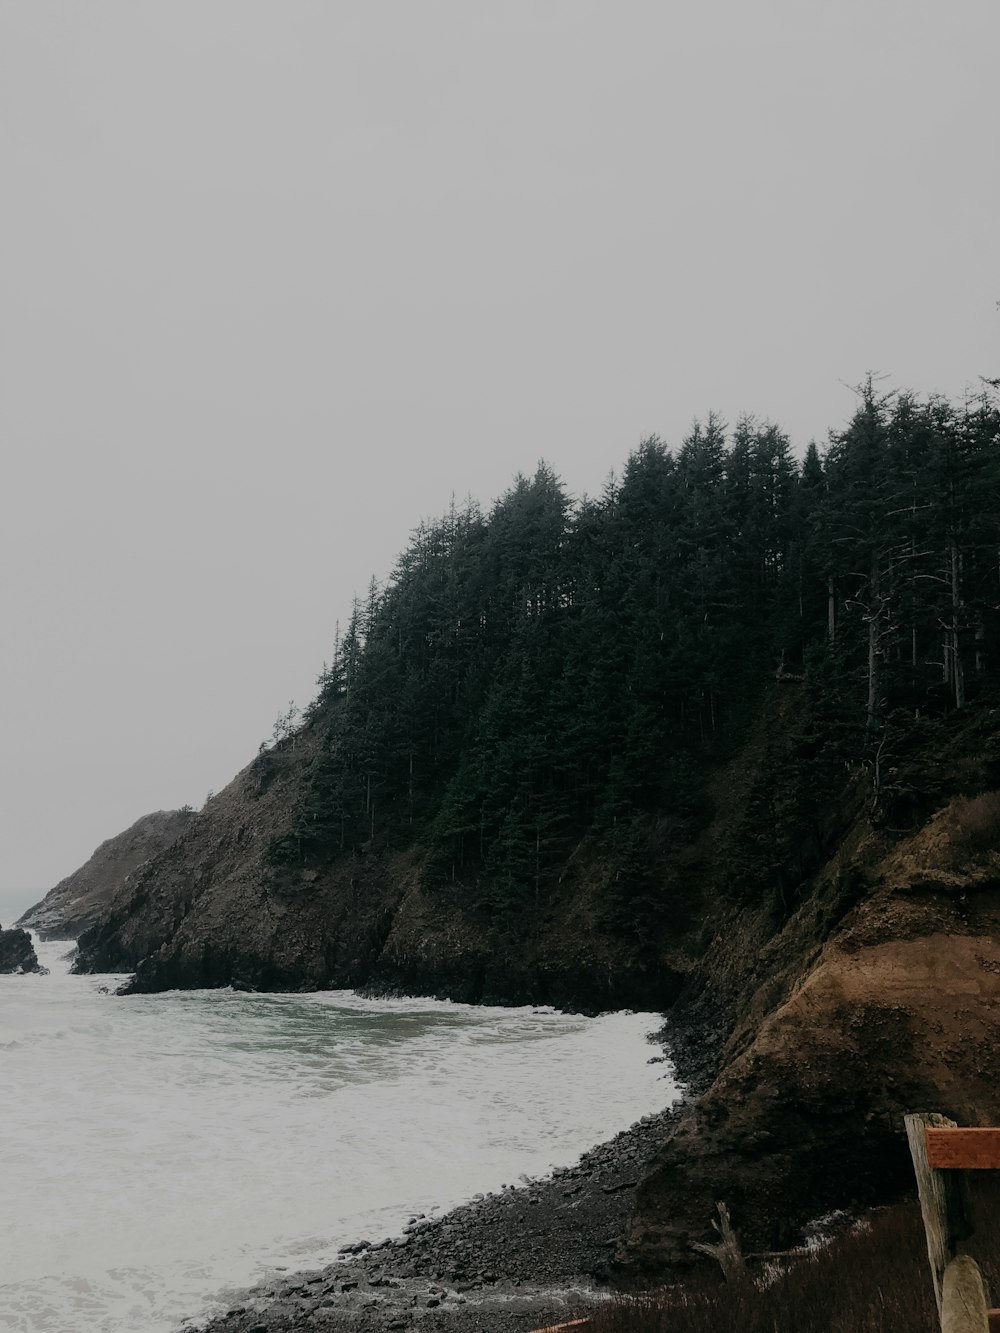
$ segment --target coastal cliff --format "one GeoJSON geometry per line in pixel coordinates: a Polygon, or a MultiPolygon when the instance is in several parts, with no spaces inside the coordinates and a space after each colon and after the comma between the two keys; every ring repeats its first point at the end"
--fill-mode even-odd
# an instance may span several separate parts
{"type": "Polygon", "coordinates": [[[418,847],[398,848],[374,838],[327,865],[291,869],[270,864],[267,849],[287,825],[317,747],[317,737],[307,731],[269,757],[269,779],[264,785],[254,764],[211,799],[184,836],[158,858],[135,871],[97,923],[81,936],[78,971],[134,971],[133,991],[226,985],[262,990],[302,990],[337,986],[431,995],[472,1003],[551,1003],[588,1012],[629,1006],[662,1007],[677,994],[682,974],[653,961],[605,925],[598,868],[579,856],[541,913],[500,921],[469,906],[458,891],[428,883],[426,853],[418,847]]]}
{"type": "Polygon", "coordinates": [[[784,889],[769,885],[748,902],[734,898],[731,881],[763,781],[780,791],[805,720],[800,687],[779,685],[744,748],[714,776],[715,815],[693,842],[660,862],[665,883],[681,875],[701,905],[688,930],[637,945],[601,926],[606,869],[581,853],[541,918],[501,929],[425,887],[421,854],[369,847],[322,874],[276,875],[263,859],[269,830],[280,825],[308,744],[301,739],[284,779],[258,792],[250,769],[211,802],[183,839],[133,876],[101,923],[81,939],[81,968],[134,972],[133,991],[228,984],[257,989],[356,987],[498,1002],[548,1002],[589,1009],[640,1005],[665,1009],[680,1074],[705,1091],[665,1132],[659,1155],[648,1168],[615,1269],[635,1281],[693,1260],[690,1242],[704,1235],[717,1198],[726,1198],[748,1244],[764,1249],[791,1244],[820,1213],[886,1202],[909,1188],[911,1175],[900,1119],[912,1107],[939,1110],[971,1125],[1000,1118],[1000,858],[1000,707],[985,699],[900,756],[893,781],[901,795],[875,813],[863,775],[848,779],[800,881],[786,864],[784,889]]]}
{"type": "Polygon", "coordinates": [[[358,602],[308,709],[279,717],[272,741],[166,850],[134,870],[80,941],[78,971],[132,971],[131,992],[225,985],[265,990],[353,987],[500,1003],[544,1002],[583,1010],[636,1007],[663,1010],[679,1076],[699,1095],[657,1129],[656,1154],[644,1156],[634,1213],[609,1268],[623,1281],[656,1280],[667,1267],[690,1264],[719,1199],[726,1200],[747,1243],[766,1249],[790,1244],[818,1214],[891,1200],[910,1183],[900,1118],[908,1109],[936,1109],[972,1125],[997,1118],[1000,888],[1000,645],[998,409],[878,397],[869,381],[850,425],[797,466],[777,428],[741,420],[730,439],[713,416],[674,453],[647,440],[601,499],[574,506],[544,464],[484,514],[474,506],[419,529],[388,584],[358,602]]]}
{"type": "Polygon", "coordinates": [[[191,810],[156,811],[141,818],[120,834],[101,843],[84,865],[58,883],[37,903],[21,915],[18,925],[37,931],[42,938],[75,938],[95,922],[103,909],[134,870],[169,847],[190,825],[194,817],[191,810]]]}

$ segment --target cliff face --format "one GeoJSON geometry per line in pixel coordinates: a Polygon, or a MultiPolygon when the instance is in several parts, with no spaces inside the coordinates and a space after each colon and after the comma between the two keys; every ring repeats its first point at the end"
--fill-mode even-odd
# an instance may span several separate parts
{"type": "Polygon", "coordinates": [[[40,967],[28,931],[16,928],[5,930],[0,927],[0,974],[20,974],[39,971],[40,967]]]}
{"type": "Polygon", "coordinates": [[[79,971],[135,971],[133,990],[234,985],[273,990],[358,987],[434,994],[464,1001],[511,1003],[544,1002],[591,1010],[640,1004],[662,1006],[677,994],[682,975],[672,966],[653,966],[632,943],[606,927],[600,877],[582,858],[567,867],[557,893],[547,896],[544,911],[525,918],[494,919],[468,908],[461,885],[427,886],[420,847],[395,847],[373,840],[319,868],[273,866],[266,849],[286,827],[316,740],[306,731],[272,756],[265,781],[254,763],[208,803],[184,837],[132,875],[95,925],[80,937],[79,971]]]}
{"type": "Polygon", "coordinates": [[[575,848],[542,908],[500,921],[472,910],[459,885],[428,884],[421,848],[366,844],[316,870],[271,865],[265,849],[286,823],[314,744],[307,729],[277,751],[266,771],[252,764],[195,819],[186,836],[135,872],[80,943],[79,970],[134,970],[135,991],[232,984],[265,989],[364,986],[495,1002],[545,1002],[584,1008],[643,1006],[668,1008],[681,1075],[697,1080],[703,1094],[676,1123],[643,1187],[629,1234],[617,1257],[623,1276],[640,1278],[692,1260],[691,1240],[705,1237],[716,1200],[725,1199],[748,1246],[768,1249],[792,1241],[810,1219],[830,1209],[885,1201],[909,1186],[911,1174],[901,1131],[902,1114],[913,1109],[937,1109],[969,1125],[996,1121],[1000,1108],[1000,713],[985,700],[922,734],[918,729],[883,772],[877,794],[867,769],[846,773],[840,796],[804,836],[781,839],[779,821],[761,832],[761,791],[775,809],[792,800],[800,777],[794,757],[808,719],[799,685],[776,686],[741,752],[714,773],[709,792],[715,814],[696,836],[663,848],[656,866],[660,886],[684,884],[690,907],[686,921],[662,921],[650,934],[624,929],[608,916],[609,888],[621,875],[588,843],[575,848]]]}
{"type": "Polygon", "coordinates": [[[92,924],[132,872],[145,862],[156,857],[178,839],[190,826],[194,819],[194,812],[183,810],[154,812],[141,818],[122,833],[102,843],[83,866],[61,881],[39,902],[21,916],[18,925],[37,931],[43,938],[74,938],[92,924]]]}

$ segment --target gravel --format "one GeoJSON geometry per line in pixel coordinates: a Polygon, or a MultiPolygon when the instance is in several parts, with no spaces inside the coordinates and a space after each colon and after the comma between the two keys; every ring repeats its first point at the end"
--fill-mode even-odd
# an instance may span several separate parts
{"type": "Polygon", "coordinates": [[[283,1333],[287,1330],[375,1333],[502,1333],[531,1330],[577,1317],[606,1297],[601,1287],[612,1277],[638,1185],[681,1107],[676,1106],[643,1120],[587,1153],[574,1167],[472,1201],[436,1219],[414,1218],[402,1236],[342,1247],[339,1261],[320,1270],[297,1273],[246,1293],[237,1306],[208,1325],[205,1333],[283,1333]]]}

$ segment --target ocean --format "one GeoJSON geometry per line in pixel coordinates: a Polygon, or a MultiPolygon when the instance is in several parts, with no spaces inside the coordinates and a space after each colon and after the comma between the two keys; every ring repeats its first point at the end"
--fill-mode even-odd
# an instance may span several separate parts
{"type": "Polygon", "coordinates": [[[587,1148],[675,1099],[676,1088],[645,1036],[659,1024],[657,1015],[625,1013],[589,1018],[549,1010],[475,1007],[422,999],[368,1000],[349,992],[258,996],[221,990],[119,998],[108,992],[120,978],[70,976],[66,943],[35,940],[48,976],[0,977],[0,1325],[13,1333],[172,1333],[232,1304],[240,1290],[282,1268],[317,1267],[346,1242],[397,1234],[413,1213],[431,1212],[574,1161],[587,1148]]]}

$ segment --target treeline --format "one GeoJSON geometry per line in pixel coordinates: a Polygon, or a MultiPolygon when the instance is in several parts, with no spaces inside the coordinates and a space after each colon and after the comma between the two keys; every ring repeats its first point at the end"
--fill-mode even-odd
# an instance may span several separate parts
{"type": "MultiPolygon", "coordinates": [[[[691,836],[703,814],[703,774],[739,740],[775,678],[808,693],[812,718],[807,769],[816,800],[826,773],[864,763],[877,778],[892,739],[913,724],[964,707],[1000,669],[1000,412],[988,394],[964,404],[881,392],[869,379],[849,424],[798,464],[780,428],[745,417],[730,431],[715,415],[696,425],[675,452],[654,437],[641,444],[600,496],[574,502],[545,463],[485,511],[472,501],[417,529],[388,583],[358,603],[301,725],[315,733],[293,827],[269,848],[274,865],[313,865],[369,843],[426,845],[430,880],[459,886],[476,905],[495,911],[522,910],[543,900],[553,877],[585,836],[610,841],[636,895],[649,869],[644,849],[650,816],[668,817],[675,837],[691,836]]],[[[292,733],[257,758],[260,779],[269,781],[296,740],[292,733]]]]}

